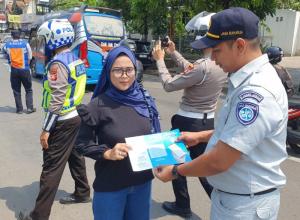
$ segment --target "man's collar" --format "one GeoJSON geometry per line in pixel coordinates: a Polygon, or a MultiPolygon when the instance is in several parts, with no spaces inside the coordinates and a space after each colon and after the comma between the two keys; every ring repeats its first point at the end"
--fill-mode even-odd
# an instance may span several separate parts
{"type": "Polygon", "coordinates": [[[260,67],[269,62],[268,56],[265,54],[262,55],[256,58],[244,66],[236,72],[231,74],[229,79],[235,89],[237,87],[242,83],[253,73],[260,69],[260,67]]]}

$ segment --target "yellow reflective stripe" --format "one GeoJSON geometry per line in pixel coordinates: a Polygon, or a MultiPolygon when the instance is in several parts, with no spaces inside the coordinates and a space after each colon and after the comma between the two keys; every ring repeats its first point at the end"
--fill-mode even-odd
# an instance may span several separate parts
{"type": "Polygon", "coordinates": [[[75,87],[74,102],[74,103],[76,106],[80,104],[82,100],[85,93],[86,77],[86,75],[84,75],[80,76],[77,80],[76,89],[75,87]]]}
{"type": "MultiPolygon", "coordinates": [[[[76,106],[80,104],[83,98],[85,93],[86,81],[86,74],[81,75],[77,77],[76,76],[76,70],[75,66],[83,63],[80,59],[69,64],[68,67],[70,71],[70,77],[76,81],[74,94],[73,95],[74,104],[70,107],[71,104],[70,97],[72,89],[72,85],[68,84],[67,91],[63,105],[63,108],[61,109],[61,113],[64,114],[74,110],[76,106]]],[[[49,87],[48,79],[44,83],[44,90],[46,91],[43,98],[44,98],[43,107],[47,109],[49,106],[52,91],[49,87]]]]}
{"type": "Polygon", "coordinates": [[[70,106],[70,99],[71,89],[71,85],[69,84],[67,88],[67,92],[65,98],[64,104],[63,105],[64,107],[69,106],[70,106]]]}
{"type": "Polygon", "coordinates": [[[41,107],[45,108],[48,108],[49,106],[50,101],[51,97],[51,92],[52,92],[49,86],[48,80],[45,81],[43,86],[44,86],[43,102],[43,106],[41,107]]]}
{"type": "Polygon", "coordinates": [[[215,35],[208,32],[205,34],[210,37],[219,39],[221,37],[219,35],[215,35]]]}

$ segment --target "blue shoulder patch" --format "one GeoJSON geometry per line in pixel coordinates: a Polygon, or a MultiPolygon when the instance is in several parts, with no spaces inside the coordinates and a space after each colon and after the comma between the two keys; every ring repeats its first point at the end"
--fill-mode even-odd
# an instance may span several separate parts
{"type": "Polygon", "coordinates": [[[259,114],[259,106],[256,104],[249,102],[239,102],[236,107],[236,116],[239,122],[244,125],[249,125],[253,123],[255,121],[259,114]]]}
{"type": "Polygon", "coordinates": [[[251,90],[245,90],[247,91],[243,91],[239,96],[240,100],[251,99],[258,101],[256,102],[261,102],[264,98],[263,96],[256,92],[251,90]]]}

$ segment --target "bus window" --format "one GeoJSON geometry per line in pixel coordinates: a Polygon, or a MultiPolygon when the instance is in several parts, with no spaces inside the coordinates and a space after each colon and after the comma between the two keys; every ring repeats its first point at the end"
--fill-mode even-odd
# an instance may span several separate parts
{"type": "Polygon", "coordinates": [[[38,37],[37,40],[38,38],[37,50],[39,53],[44,54],[45,52],[45,41],[44,37],[38,37]]]}
{"type": "Polygon", "coordinates": [[[43,37],[38,36],[37,39],[36,57],[35,67],[38,74],[43,75],[45,70],[45,66],[47,61],[47,57],[45,53],[45,38],[43,37]]]}
{"type": "Polygon", "coordinates": [[[98,16],[89,15],[85,15],[84,18],[87,30],[88,33],[92,35],[115,37],[123,37],[124,35],[124,31],[123,24],[122,20],[110,17],[98,16]]]}

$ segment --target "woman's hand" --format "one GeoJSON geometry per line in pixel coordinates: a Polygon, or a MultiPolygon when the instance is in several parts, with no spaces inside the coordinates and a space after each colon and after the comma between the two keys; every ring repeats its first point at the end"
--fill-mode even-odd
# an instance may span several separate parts
{"type": "Polygon", "coordinates": [[[125,143],[117,143],[113,148],[108,150],[104,152],[103,157],[108,160],[122,160],[128,156],[128,152],[130,148],[130,146],[125,143]]]}
{"type": "Polygon", "coordinates": [[[171,54],[172,53],[176,50],[175,45],[175,43],[173,41],[169,40],[168,43],[168,47],[164,48],[164,49],[167,54],[171,54]]]}
{"type": "Polygon", "coordinates": [[[162,49],[160,44],[160,40],[157,42],[156,43],[152,51],[152,58],[156,61],[160,60],[164,60],[165,53],[163,49],[162,49]]]}

